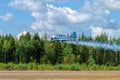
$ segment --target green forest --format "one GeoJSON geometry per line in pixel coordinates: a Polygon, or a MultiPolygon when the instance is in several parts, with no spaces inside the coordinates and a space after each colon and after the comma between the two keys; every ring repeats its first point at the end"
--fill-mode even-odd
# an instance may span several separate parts
{"type": "MultiPolygon", "coordinates": [[[[10,68],[12,64],[16,65],[20,65],[21,63],[22,67],[24,65],[30,64],[33,66],[40,65],[45,66],[41,68],[47,67],[48,65],[53,67],[54,66],[59,66],[59,69],[62,69],[62,65],[64,68],[66,65],[68,66],[72,65],[73,70],[76,67],[73,65],[79,66],[77,65],[85,67],[86,66],[112,66],[113,68],[120,65],[120,51],[106,50],[102,48],[94,48],[91,46],[78,45],[72,44],[68,44],[64,42],[55,42],[48,40],[47,39],[47,34],[45,34],[43,38],[40,38],[38,34],[38,33],[31,35],[29,32],[24,35],[21,35],[19,39],[18,39],[10,34],[8,35],[1,35],[0,38],[0,69],[4,68],[1,66],[4,65],[8,64],[7,67],[10,68]]],[[[100,43],[113,43],[120,44],[120,38],[115,38],[109,39],[107,35],[106,34],[102,34],[93,38],[90,36],[85,36],[85,35],[83,32],[82,35],[78,37],[78,40],[81,41],[102,42],[100,43]]],[[[37,69],[39,68],[34,68],[37,69]]],[[[53,69],[52,67],[51,69],[53,69]]]]}

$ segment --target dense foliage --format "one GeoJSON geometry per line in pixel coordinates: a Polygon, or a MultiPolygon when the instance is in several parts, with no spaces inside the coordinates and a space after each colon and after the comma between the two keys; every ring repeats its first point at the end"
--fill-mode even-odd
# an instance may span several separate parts
{"type": "MultiPolygon", "coordinates": [[[[95,65],[108,65],[116,66],[120,64],[120,52],[118,51],[106,50],[102,48],[94,48],[90,46],[77,45],[73,44],[68,44],[64,42],[53,42],[46,39],[46,35],[47,36],[45,33],[45,37],[41,39],[37,33],[33,35],[32,35],[28,32],[27,34],[23,35],[21,35],[19,39],[18,39],[11,35],[0,36],[0,63],[10,63],[19,64],[21,63],[26,64],[30,63],[47,64],[55,65],[58,64],[78,64],[95,65]]],[[[111,43],[115,42],[113,43],[119,44],[120,42],[120,38],[115,39],[108,39],[107,35],[105,34],[103,34],[94,38],[93,38],[90,36],[85,36],[84,33],[79,37],[79,39],[77,40],[84,41],[98,42],[111,43]]]]}

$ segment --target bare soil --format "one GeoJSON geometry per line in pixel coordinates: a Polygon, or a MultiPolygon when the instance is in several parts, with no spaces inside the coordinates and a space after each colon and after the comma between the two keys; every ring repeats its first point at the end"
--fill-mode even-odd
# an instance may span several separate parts
{"type": "Polygon", "coordinates": [[[0,80],[120,80],[120,71],[0,71],[0,80]]]}

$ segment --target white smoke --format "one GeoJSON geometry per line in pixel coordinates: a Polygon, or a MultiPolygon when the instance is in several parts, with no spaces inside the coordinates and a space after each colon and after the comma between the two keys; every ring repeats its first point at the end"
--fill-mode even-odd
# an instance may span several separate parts
{"type": "Polygon", "coordinates": [[[90,46],[94,48],[102,48],[106,50],[112,50],[116,52],[116,51],[120,51],[120,44],[116,45],[118,44],[112,43],[107,43],[93,42],[82,41],[78,41],[74,42],[76,41],[72,41],[70,42],[66,42],[70,44],[82,45],[86,46],[90,46]]]}

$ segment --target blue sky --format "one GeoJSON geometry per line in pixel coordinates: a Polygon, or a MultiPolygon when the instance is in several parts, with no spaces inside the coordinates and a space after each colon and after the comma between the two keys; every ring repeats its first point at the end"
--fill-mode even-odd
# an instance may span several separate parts
{"type": "Polygon", "coordinates": [[[13,18],[12,16],[10,20],[4,20],[0,19],[0,25],[1,23],[0,30],[5,34],[11,34],[16,35],[23,31],[23,30],[27,30],[31,28],[30,27],[31,23],[35,20],[34,19],[30,14],[29,12],[25,11],[18,10],[13,8],[8,5],[10,1],[11,0],[0,0],[0,7],[1,5],[0,10],[0,15],[3,16],[4,16],[9,13],[10,14],[12,14],[13,18]]]}
{"type": "Polygon", "coordinates": [[[83,31],[86,35],[90,35],[94,37],[103,33],[105,33],[109,36],[114,37],[120,37],[120,1],[118,0],[0,0],[0,34],[10,34],[17,35],[24,31],[28,31],[32,33],[36,33],[37,32],[41,35],[45,33],[47,33],[50,35],[52,35],[58,33],[62,34],[69,33],[75,31],[79,34],[81,34],[83,31]]]}

